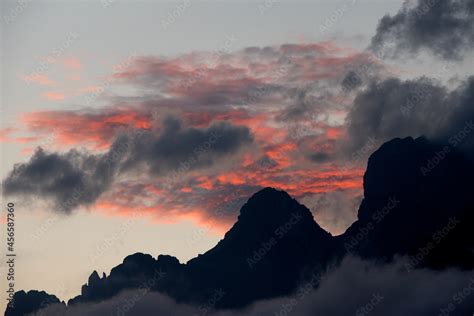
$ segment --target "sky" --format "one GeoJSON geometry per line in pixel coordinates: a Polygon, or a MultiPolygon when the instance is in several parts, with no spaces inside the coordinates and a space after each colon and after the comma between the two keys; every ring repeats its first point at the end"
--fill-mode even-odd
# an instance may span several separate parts
{"type": "MultiPolygon", "coordinates": [[[[2,1],[1,56],[2,73],[1,82],[0,172],[3,189],[2,204],[15,203],[17,268],[17,289],[43,289],[65,300],[76,295],[92,270],[107,273],[130,253],[171,254],[184,262],[214,246],[236,219],[241,205],[254,193],[267,185],[285,190],[309,208],[320,225],[334,235],[341,234],[354,221],[362,195],[362,182],[368,156],[383,142],[393,137],[425,135],[436,137],[442,132],[429,130],[424,123],[432,121],[423,105],[436,103],[434,99],[451,98],[463,94],[473,55],[462,51],[471,40],[457,39],[454,32],[450,46],[442,38],[417,40],[421,33],[407,34],[404,42],[391,42],[389,37],[409,26],[408,22],[389,32],[377,27],[384,14],[397,15],[404,1],[319,1],[307,2],[273,1],[136,1],[114,0],[88,1],[23,1],[2,1]],[[399,121],[399,98],[386,93],[386,109],[397,108],[377,118],[367,118],[377,91],[401,91],[424,88],[436,91],[415,110],[407,103],[410,120],[399,121]],[[417,58],[400,58],[399,51],[408,47],[417,58]],[[385,43],[393,56],[386,58],[385,43]]],[[[446,121],[444,133],[449,133],[454,119],[446,121]]]]}

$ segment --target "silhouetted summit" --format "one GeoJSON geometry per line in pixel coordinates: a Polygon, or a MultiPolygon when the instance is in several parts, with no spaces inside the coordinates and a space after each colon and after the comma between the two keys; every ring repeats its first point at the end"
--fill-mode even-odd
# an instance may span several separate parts
{"type": "MultiPolygon", "coordinates": [[[[94,271],[78,297],[70,300],[69,305],[108,299],[126,289],[145,288],[166,294],[180,302],[206,304],[216,291],[222,294],[212,307],[219,308],[240,308],[258,300],[292,294],[299,284],[315,272],[324,271],[329,264],[336,263],[349,253],[379,261],[390,261],[396,256],[410,256],[410,268],[415,269],[419,267],[440,268],[451,266],[474,268],[474,195],[472,191],[472,180],[474,176],[474,163],[450,145],[433,143],[423,138],[410,138],[396,139],[384,144],[370,157],[364,179],[364,196],[358,212],[358,220],[342,235],[333,237],[315,222],[310,211],[286,193],[272,188],[266,188],[254,194],[241,209],[238,220],[215,247],[182,265],[175,257],[161,255],[156,259],[149,255],[138,253],[126,257],[122,263],[111,270],[110,276],[102,278],[94,271]]],[[[32,294],[32,302],[37,298],[32,294]]]]}
{"type": "Polygon", "coordinates": [[[266,188],[256,193],[255,193],[241,209],[237,222],[233,226],[225,235],[218,245],[203,255],[191,260],[189,263],[200,262],[211,257],[215,260],[219,256],[225,259],[230,255],[235,257],[246,258],[252,255],[255,250],[258,250],[260,244],[269,241],[273,239],[285,242],[300,240],[298,241],[320,239],[323,244],[331,239],[331,235],[325,231],[315,222],[311,213],[308,209],[289,196],[286,192],[277,190],[273,188],[266,188]]]}
{"type": "Polygon", "coordinates": [[[220,242],[212,249],[188,262],[187,269],[191,282],[190,293],[207,293],[203,296],[209,295],[218,287],[229,293],[218,302],[224,307],[240,307],[258,299],[284,295],[294,290],[298,283],[303,277],[302,273],[315,265],[322,269],[335,250],[335,245],[330,234],[323,230],[313,219],[311,212],[285,192],[270,188],[265,188],[252,196],[242,208],[237,221],[220,242]]]}

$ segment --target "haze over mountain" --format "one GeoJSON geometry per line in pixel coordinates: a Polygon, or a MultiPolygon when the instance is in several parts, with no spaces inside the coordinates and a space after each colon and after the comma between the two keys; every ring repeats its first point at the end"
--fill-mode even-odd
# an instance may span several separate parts
{"type": "MultiPolygon", "coordinates": [[[[315,222],[310,211],[286,193],[273,188],[265,188],[253,195],[241,209],[238,220],[215,247],[184,264],[172,256],[160,255],[156,260],[150,255],[138,253],[126,257],[122,263],[111,270],[110,275],[101,277],[94,271],[78,296],[69,300],[67,309],[62,305],[55,306],[61,315],[84,305],[105,302],[124,291],[136,289],[154,292],[168,296],[176,302],[199,307],[209,312],[213,309],[240,309],[262,300],[297,294],[300,285],[313,279],[315,274],[326,275],[335,267],[347,265],[347,257],[356,256],[388,266],[401,257],[407,258],[403,267],[408,274],[419,269],[425,271],[455,268],[467,271],[474,268],[474,222],[473,218],[474,202],[471,182],[474,176],[474,165],[471,159],[451,145],[436,144],[422,137],[415,139],[408,137],[387,142],[370,156],[364,178],[364,197],[358,212],[358,219],[344,234],[333,237],[315,222]]],[[[38,292],[17,292],[14,298],[22,301],[21,307],[7,308],[5,315],[22,315],[44,307],[44,301],[39,300],[38,292]]],[[[454,314],[464,312],[474,306],[472,297],[462,301],[454,314]]],[[[321,277],[310,283],[317,295],[321,277]]],[[[443,309],[444,301],[433,301],[443,309]]],[[[54,296],[51,304],[60,302],[54,296]]],[[[141,304],[139,299],[130,308],[141,304]]]]}

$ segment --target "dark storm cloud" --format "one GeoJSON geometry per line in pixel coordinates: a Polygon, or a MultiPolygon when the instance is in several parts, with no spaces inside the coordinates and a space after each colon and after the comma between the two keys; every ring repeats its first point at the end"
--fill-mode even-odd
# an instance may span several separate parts
{"type": "Polygon", "coordinates": [[[67,213],[80,205],[88,205],[94,202],[110,185],[113,179],[114,169],[109,167],[106,162],[108,155],[98,156],[92,155],[72,150],[65,154],[53,153],[46,153],[43,149],[39,148],[27,163],[15,165],[14,169],[3,182],[3,193],[9,195],[24,195],[51,198],[55,204],[55,208],[59,211],[67,213]]]}
{"type": "MultiPolygon", "coordinates": [[[[468,129],[474,118],[474,77],[470,77],[454,91],[449,91],[444,87],[426,78],[404,81],[394,78],[370,85],[367,89],[359,93],[354,102],[353,107],[347,116],[348,136],[348,149],[352,152],[364,146],[368,139],[374,138],[381,142],[397,137],[404,137],[409,136],[416,137],[424,135],[433,140],[451,141],[464,126],[468,129]]],[[[463,140],[463,146],[468,148],[472,142],[468,132],[463,140]]]]}
{"type": "Polygon", "coordinates": [[[413,54],[425,49],[440,57],[447,59],[458,59],[474,46],[474,0],[417,0],[416,4],[407,0],[395,16],[385,15],[380,21],[376,33],[372,39],[370,47],[377,52],[383,50],[386,57],[397,57],[406,53],[413,54]]]}
{"type": "Polygon", "coordinates": [[[314,153],[309,155],[308,157],[311,161],[319,163],[321,163],[329,161],[332,157],[330,153],[322,152],[317,152],[319,153],[314,153]]]}
{"type": "Polygon", "coordinates": [[[362,79],[359,74],[356,71],[352,70],[350,70],[343,79],[341,83],[342,87],[347,91],[350,91],[356,89],[362,85],[363,83],[362,79]]]}
{"type": "Polygon", "coordinates": [[[285,121],[294,121],[315,113],[319,113],[331,107],[332,103],[328,101],[328,100],[335,95],[325,85],[321,85],[316,83],[317,84],[312,84],[305,87],[290,89],[286,92],[285,97],[289,101],[286,107],[281,111],[277,117],[278,120],[285,121]],[[314,92],[318,90],[318,94],[314,92]]]}
{"type": "Polygon", "coordinates": [[[446,310],[451,310],[450,315],[469,315],[474,308],[474,272],[452,270],[438,271],[422,270],[406,271],[402,262],[389,265],[379,265],[354,258],[346,258],[340,266],[321,278],[315,273],[313,282],[321,280],[320,287],[314,291],[309,290],[308,284],[302,284],[294,296],[262,301],[240,311],[213,311],[211,303],[200,306],[180,305],[162,294],[141,290],[124,292],[109,300],[93,304],[83,304],[72,306],[65,312],[63,307],[56,305],[41,311],[35,315],[65,315],[69,316],[82,315],[122,315],[126,309],[126,315],[165,315],[188,316],[194,315],[225,316],[257,316],[293,315],[298,316],[321,315],[365,315],[384,316],[417,315],[421,316],[446,315],[446,310]]]}
{"type": "Polygon", "coordinates": [[[150,132],[133,138],[131,144],[130,153],[124,162],[124,166],[129,167],[142,163],[146,163],[154,174],[163,174],[174,170],[181,167],[189,170],[205,166],[210,166],[222,156],[237,152],[243,146],[253,142],[253,137],[247,127],[241,126],[236,126],[226,122],[218,122],[213,124],[206,129],[194,128],[184,128],[179,120],[169,117],[164,120],[161,133],[157,138],[150,132]]]}
{"type": "Polygon", "coordinates": [[[93,154],[71,150],[65,154],[55,153],[48,153],[39,148],[27,163],[17,164],[3,182],[3,193],[7,195],[23,195],[51,199],[55,204],[55,210],[68,213],[76,207],[89,205],[96,201],[113,183],[117,175],[136,170],[143,166],[156,175],[161,175],[178,170],[182,173],[198,168],[211,166],[226,155],[234,153],[244,146],[253,142],[253,137],[247,127],[233,125],[226,122],[217,122],[212,124],[207,128],[184,128],[179,120],[170,117],[165,120],[159,134],[146,130],[134,130],[120,134],[105,154],[93,154]]]}

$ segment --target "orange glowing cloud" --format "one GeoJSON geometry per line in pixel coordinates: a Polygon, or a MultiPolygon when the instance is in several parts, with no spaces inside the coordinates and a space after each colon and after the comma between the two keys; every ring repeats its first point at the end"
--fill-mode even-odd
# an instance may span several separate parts
{"type": "Polygon", "coordinates": [[[293,196],[300,198],[308,194],[322,194],[337,191],[347,191],[352,197],[357,192],[361,193],[362,185],[363,168],[355,167],[349,170],[329,165],[320,170],[314,169],[282,170],[273,169],[269,170],[262,166],[257,168],[247,167],[238,168],[234,171],[229,171],[212,176],[207,176],[196,174],[196,178],[192,179],[178,190],[151,185],[141,185],[143,189],[137,190],[136,185],[129,186],[123,183],[111,193],[101,199],[97,206],[101,210],[112,216],[116,214],[120,216],[131,216],[137,209],[161,223],[184,220],[189,220],[218,233],[226,230],[234,221],[243,202],[237,203],[233,200],[241,198],[245,201],[250,195],[262,187],[270,186],[285,190],[293,196]],[[230,209],[225,206],[231,205],[230,209]]]}
{"type": "Polygon", "coordinates": [[[334,128],[334,127],[332,128],[327,128],[326,132],[327,138],[331,140],[332,139],[336,139],[336,140],[341,138],[341,136],[344,131],[345,130],[341,127],[334,128]]]}
{"type": "Polygon", "coordinates": [[[58,145],[66,145],[70,146],[79,145],[90,145],[94,148],[101,149],[105,149],[110,145],[117,133],[122,128],[141,128],[148,129],[151,125],[151,118],[149,115],[129,110],[124,110],[111,113],[96,113],[64,112],[59,111],[53,112],[33,112],[22,115],[22,121],[31,132],[38,132],[54,134],[58,145]]]}

